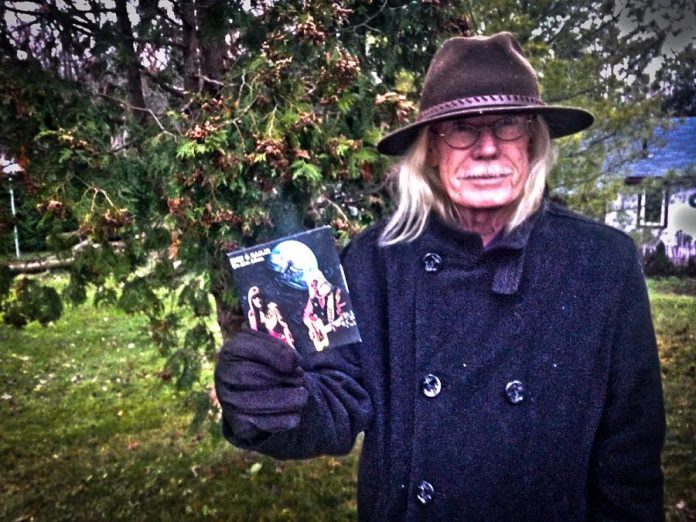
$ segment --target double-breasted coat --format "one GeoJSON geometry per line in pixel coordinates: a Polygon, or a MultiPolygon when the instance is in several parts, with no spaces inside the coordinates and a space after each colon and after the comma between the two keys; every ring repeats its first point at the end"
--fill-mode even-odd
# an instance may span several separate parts
{"type": "Polygon", "coordinates": [[[379,226],[367,230],[347,247],[342,258],[363,343],[305,356],[302,362],[309,399],[294,430],[264,435],[253,441],[239,440],[223,422],[224,433],[233,443],[283,459],[349,452],[359,432],[365,431],[357,484],[359,520],[661,520],[663,516],[660,456],[664,435],[664,416],[658,357],[646,288],[632,240],[620,232],[545,202],[543,208],[517,229],[484,248],[478,236],[451,229],[434,216],[418,240],[389,247],[378,247],[379,226]]]}

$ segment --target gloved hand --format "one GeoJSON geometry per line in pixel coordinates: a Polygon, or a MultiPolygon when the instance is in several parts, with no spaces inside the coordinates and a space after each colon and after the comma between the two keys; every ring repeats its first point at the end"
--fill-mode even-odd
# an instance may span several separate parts
{"type": "Polygon", "coordinates": [[[215,373],[216,392],[222,408],[224,417],[236,438],[249,440],[264,432],[268,433],[292,429],[299,423],[301,412],[308,399],[308,392],[304,385],[304,372],[300,366],[300,356],[291,346],[268,334],[246,329],[224,343],[218,361],[215,373]]]}

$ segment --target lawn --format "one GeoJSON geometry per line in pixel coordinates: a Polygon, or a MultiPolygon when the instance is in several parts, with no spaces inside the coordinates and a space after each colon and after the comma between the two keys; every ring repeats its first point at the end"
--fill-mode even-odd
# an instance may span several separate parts
{"type": "Polygon", "coordinates": [[[159,376],[163,361],[149,346],[143,319],[125,315],[114,308],[82,307],[68,310],[64,318],[46,328],[33,324],[22,332],[0,324],[0,420],[0,521],[116,520],[317,520],[350,520],[354,518],[356,454],[342,459],[326,457],[305,462],[281,462],[235,449],[218,435],[189,432],[194,409],[186,400],[188,394],[181,393],[159,376]]]}
{"type": "Polygon", "coordinates": [[[649,281],[654,322],[657,334],[661,362],[667,421],[667,435],[663,460],[665,475],[665,505],[668,520],[683,521],[696,521],[696,279],[668,279],[649,281]]]}
{"type": "MultiPolygon", "coordinates": [[[[0,324],[0,520],[16,521],[43,520],[309,520],[351,520],[355,518],[355,478],[357,451],[344,458],[323,458],[300,462],[280,462],[233,448],[214,433],[189,431],[194,407],[161,376],[162,359],[149,345],[142,318],[128,316],[112,308],[82,307],[66,310],[65,318],[45,328],[34,324],[21,332],[0,324]]],[[[667,520],[696,520],[696,463],[694,414],[696,410],[696,281],[650,281],[654,315],[660,343],[669,430],[664,457],[667,520]]]]}

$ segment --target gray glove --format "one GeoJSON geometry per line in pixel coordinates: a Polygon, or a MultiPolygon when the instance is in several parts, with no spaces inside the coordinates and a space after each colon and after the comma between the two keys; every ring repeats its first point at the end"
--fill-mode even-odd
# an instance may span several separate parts
{"type": "Polygon", "coordinates": [[[302,410],[308,399],[308,392],[304,385],[304,372],[300,366],[300,356],[291,346],[268,334],[247,329],[224,343],[220,353],[215,373],[216,392],[222,408],[224,418],[235,437],[245,440],[253,439],[262,434],[292,429],[298,425],[302,410]]]}

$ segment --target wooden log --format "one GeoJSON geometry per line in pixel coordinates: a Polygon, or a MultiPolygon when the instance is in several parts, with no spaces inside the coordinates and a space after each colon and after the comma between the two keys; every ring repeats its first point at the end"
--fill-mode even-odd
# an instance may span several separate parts
{"type": "MultiPolygon", "coordinates": [[[[29,259],[25,261],[9,262],[8,267],[11,273],[16,274],[38,273],[51,270],[70,268],[74,262],[75,256],[71,255],[64,257],[60,257],[54,255],[35,259],[29,259]]],[[[79,252],[88,248],[101,248],[101,245],[93,243],[88,240],[83,240],[72,247],[72,252],[79,252]]],[[[122,241],[113,241],[108,244],[117,252],[121,251],[125,249],[125,243],[122,241]]]]}
{"type": "Polygon", "coordinates": [[[55,256],[45,258],[12,263],[8,263],[8,267],[11,273],[15,274],[24,273],[36,273],[58,269],[66,269],[70,267],[74,261],[73,257],[59,259],[55,256]]]}

